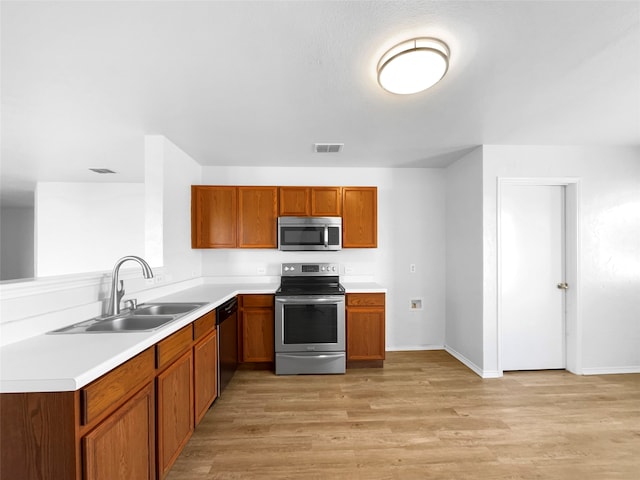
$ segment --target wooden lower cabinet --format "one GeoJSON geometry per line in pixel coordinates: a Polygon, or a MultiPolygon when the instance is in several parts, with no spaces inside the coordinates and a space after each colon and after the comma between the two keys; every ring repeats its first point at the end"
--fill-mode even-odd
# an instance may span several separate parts
{"type": "Polygon", "coordinates": [[[193,392],[193,355],[190,349],[186,354],[172,364],[157,377],[157,450],[159,478],[163,478],[168,472],[192,434],[194,429],[193,392]]]}
{"type": "Polygon", "coordinates": [[[45,479],[59,479],[80,480],[82,476],[82,466],[80,442],[78,431],[80,404],[79,390],[74,392],[48,392],[6,393],[0,394],[0,479],[40,480],[45,479]]]}
{"type": "Polygon", "coordinates": [[[155,479],[155,422],[153,381],[155,373],[154,362],[154,348],[149,348],[76,392],[32,392],[0,395],[1,435],[1,449],[0,478],[27,480],[55,479],[84,480],[123,478],[138,480],[155,479]]]}
{"type": "Polygon", "coordinates": [[[58,480],[151,480],[164,478],[193,432],[196,414],[200,420],[215,398],[217,391],[217,340],[215,326],[215,312],[210,312],[77,391],[13,393],[0,394],[0,479],[39,480],[47,479],[58,480]]]}
{"type": "Polygon", "coordinates": [[[217,396],[217,335],[216,330],[214,330],[198,343],[194,346],[193,352],[194,360],[194,390],[195,422],[196,426],[202,419],[217,396]]]}
{"type": "Polygon", "coordinates": [[[377,361],[381,363],[385,358],[385,293],[372,293],[370,294],[346,294],[346,327],[347,349],[347,361],[377,361]]]}
{"type": "Polygon", "coordinates": [[[258,363],[274,361],[274,295],[240,295],[240,312],[239,323],[241,348],[239,349],[241,362],[254,362],[258,363]]]}
{"type": "Polygon", "coordinates": [[[154,397],[153,384],[151,382],[91,432],[84,436],[83,444],[85,472],[84,479],[89,480],[127,479],[134,480],[155,480],[155,428],[154,397]]]}

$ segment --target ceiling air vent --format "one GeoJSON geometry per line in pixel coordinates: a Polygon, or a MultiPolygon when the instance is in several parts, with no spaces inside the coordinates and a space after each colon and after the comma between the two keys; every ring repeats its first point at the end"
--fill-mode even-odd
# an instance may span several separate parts
{"type": "Polygon", "coordinates": [[[116,172],[106,168],[90,168],[89,170],[99,174],[115,174],[116,172]]]}
{"type": "Polygon", "coordinates": [[[342,143],[314,143],[314,153],[338,153],[342,151],[344,144],[342,143]]]}

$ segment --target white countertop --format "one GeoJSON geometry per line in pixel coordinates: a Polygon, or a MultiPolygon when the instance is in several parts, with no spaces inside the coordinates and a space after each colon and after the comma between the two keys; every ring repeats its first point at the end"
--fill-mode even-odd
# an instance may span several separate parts
{"type": "MultiPolygon", "coordinates": [[[[61,334],[44,334],[2,347],[0,351],[0,393],[74,391],[84,386],[193,321],[212,310],[229,299],[239,294],[274,294],[279,283],[250,283],[246,284],[205,284],[152,300],[156,302],[211,302],[160,329],[150,332],[61,334]]],[[[348,293],[365,293],[386,292],[386,289],[375,283],[359,282],[342,283],[348,293]]]]}

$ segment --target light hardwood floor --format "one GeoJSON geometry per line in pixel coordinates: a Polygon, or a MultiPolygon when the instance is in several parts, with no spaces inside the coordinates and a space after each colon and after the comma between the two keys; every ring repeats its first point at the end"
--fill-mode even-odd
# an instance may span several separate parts
{"type": "Polygon", "coordinates": [[[640,374],[591,376],[577,376],[564,371],[511,372],[498,379],[481,379],[444,351],[420,352],[389,352],[383,369],[355,369],[339,376],[275,376],[271,371],[240,370],[200,424],[167,478],[171,480],[226,479],[395,479],[604,479],[640,479],[640,374]]]}

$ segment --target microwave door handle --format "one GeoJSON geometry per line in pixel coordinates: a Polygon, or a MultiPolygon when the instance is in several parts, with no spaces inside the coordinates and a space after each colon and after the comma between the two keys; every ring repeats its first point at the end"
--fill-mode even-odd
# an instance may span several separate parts
{"type": "Polygon", "coordinates": [[[328,247],[329,234],[328,229],[329,231],[329,227],[326,224],[324,227],[324,244],[325,248],[328,247]]]}

